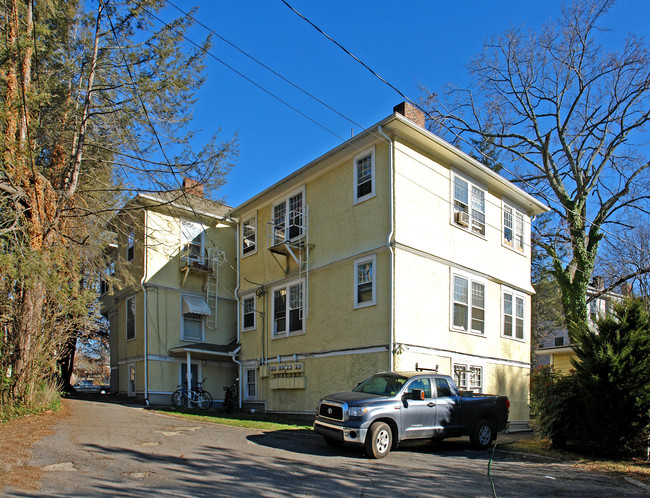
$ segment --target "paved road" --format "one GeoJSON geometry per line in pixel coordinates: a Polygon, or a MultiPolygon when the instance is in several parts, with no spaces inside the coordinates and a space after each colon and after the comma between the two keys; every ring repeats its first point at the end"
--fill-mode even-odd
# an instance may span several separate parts
{"type": "MultiPolygon", "coordinates": [[[[46,470],[38,496],[140,496],[154,494],[171,496],[493,496],[492,485],[487,474],[490,452],[469,450],[466,441],[450,441],[437,446],[414,445],[393,453],[383,460],[369,460],[358,450],[351,448],[332,450],[318,436],[296,431],[258,431],[185,421],[138,408],[84,400],[69,400],[71,415],[57,424],[53,433],[33,446],[30,464],[46,470]]],[[[503,452],[497,448],[491,468],[497,496],[647,496],[647,491],[627,483],[574,468],[568,464],[503,452]]],[[[8,489],[7,496],[31,496],[16,489],[8,489]]]]}

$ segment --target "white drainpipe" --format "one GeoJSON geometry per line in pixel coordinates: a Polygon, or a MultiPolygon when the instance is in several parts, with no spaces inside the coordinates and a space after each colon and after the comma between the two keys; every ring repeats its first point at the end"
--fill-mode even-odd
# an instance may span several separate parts
{"type": "MultiPolygon", "coordinates": [[[[236,304],[237,309],[236,314],[237,344],[240,344],[240,315],[241,311],[240,306],[240,299],[238,293],[240,286],[240,266],[241,256],[240,231],[239,220],[231,217],[228,215],[227,219],[235,223],[236,227],[236,232],[237,276],[237,282],[234,294],[235,294],[236,304]]],[[[236,359],[236,354],[241,350],[241,345],[239,345],[236,350],[232,352],[231,357],[234,363],[238,364],[238,375],[239,379],[238,386],[238,408],[242,408],[242,393],[243,367],[241,362],[236,359]]]]}
{"type": "Polygon", "coordinates": [[[389,369],[391,372],[394,368],[393,354],[394,342],[394,305],[393,301],[394,297],[394,254],[392,245],[394,233],[394,208],[393,204],[394,188],[393,168],[394,162],[393,158],[394,154],[394,147],[393,142],[383,131],[382,127],[378,125],[378,132],[389,142],[389,214],[390,230],[387,239],[387,245],[390,255],[389,313],[389,369]]]}
{"type": "Polygon", "coordinates": [[[144,300],[144,390],[145,402],[148,407],[149,405],[148,390],[148,342],[147,301],[147,291],[144,284],[147,278],[147,228],[148,210],[144,209],[144,221],[143,234],[144,243],[143,274],[140,284],[143,292],[144,300]]]}

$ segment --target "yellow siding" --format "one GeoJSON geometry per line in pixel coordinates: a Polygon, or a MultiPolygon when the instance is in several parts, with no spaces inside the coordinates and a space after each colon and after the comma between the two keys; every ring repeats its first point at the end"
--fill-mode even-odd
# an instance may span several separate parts
{"type": "Polygon", "coordinates": [[[551,356],[551,364],[554,369],[557,373],[563,374],[567,374],[570,370],[575,369],[570,361],[576,357],[575,353],[571,352],[565,353],[553,353],[551,356]]]}

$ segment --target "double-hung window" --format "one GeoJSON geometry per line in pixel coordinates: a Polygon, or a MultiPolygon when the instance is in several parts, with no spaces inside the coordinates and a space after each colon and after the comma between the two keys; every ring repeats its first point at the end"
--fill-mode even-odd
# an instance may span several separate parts
{"type": "Polygon", "coordinates": [[[242,254],[244,255],[251,254],[256,252],[256,241],[257,221],[257,217],[253,216],[242,223],[242,254]]]}
{"type": "Polygon", "coordinates": [[[504,289],[502,293],[502,322],[503,326],[502,330],[503,336],[511,338],[524,339],[525,302],[524,296],[509,289],[504,289]]]}
{"type": "Polygon", "coordinates": [[[303,282],[295,282],[273,290],[273,337],[279,337],[304,332],[303,310],[304,310],[303,282]]]}
{"type": "Polygon", "coordinates": [[[482,236],[486,235],[485,208],[485,190],[457,175],[453,176],[453,195],[454,199],[453,208],[453,221],[456,225],[482,236]]]}
{"type": "Polygon", "coordinates": [[[131,261],[134,259],[135,243],[135,230],[130,228],[127,237],[127,261],[131,261]]]}
{"type": "Polygon", "coordinates": [[[298,238],[304,234],[305,224],[305,212],[302,192],[298,192],[279,203],[274,205],[273,210],[274,243],[278,244],[298,238]]]}
{"type": "Polygon", "coordinates": [[[354,204],[358,203],[375,196],[375,152],[374,147],[354,157],[354,204]]]}
{"type": "Polygon", "coordinates": [[[256,369],[254,368],[245,367],[246,377],[245,376],[244,395],[244,399],[256,399],[256,369]]]}
{"type": "Polygon", "coordinates": [[[453,286],[452,293],[453,297],[452,328],[453,329],[482,334],[485,333],[485,284],[462,275],[453,275],[453,286]]]}
{"type": "Polygon", "coordinates": [[[454,379],[459,389],[464,390],[469,390],[475,392],[482,392],[482,367],[473,365],[455,364],[454,367],[454,379]]]}
{"type": "Polygon", "coordinates": [[[115,263],[116,262],[112,261],[108,263],[106,267],[103,271],[100,277],[100,295],[104,295],[110,290],[111,280],[114,276],[116,271],[115,263]]]}
{"type": "Polygon", "coordinates": [[[183,295],[181,298],[181,340],[200,342],[204,340],[205,317],[211,315],[212,311],[207,303],[202,296],[190,295],[183,295]]]}
{"type": "Polygon", "coordinates": [[[503,203],[503,244],[522,253],[524,249],[524,214],[508,204],[503,203]]]}
{"type": "Polygon", "coordinates": [[[181,259],[186,262],[205,264],[205,228],[202,224],[187,220],[181,220],[181,259]]]}
{"type": "Polygon", "coordinates": [[[256,329],[256,317],[255,294],[242,297],[242,328],[244,331],[256,329]]]}
{"type": "Polygon", "coordinates": [[[372,255],[355,261],[354,304],[355,308],[359,308],[376,304],[376,256],[372,255]]]}
{"type": "Polygon", "coordinates": [[[135,295],[131,297],[127,298],[125,302],[126,306],[126,339],[128,340],[135,339],[136,333],[136,300],[135,295]]]}

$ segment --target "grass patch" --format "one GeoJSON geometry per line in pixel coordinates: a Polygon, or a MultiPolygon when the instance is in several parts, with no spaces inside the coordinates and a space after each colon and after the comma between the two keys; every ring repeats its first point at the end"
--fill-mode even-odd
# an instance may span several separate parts
{"type": "Polygon", "coordinates": [[[648,485],[650,485],[650,463],[644,459],[640,458],[625,460],[611,460],[598,458],[597,456],[586,456],[580,453],[572,452],[570,447],[565,450],[560,450],[552,449],[549,440],[542,439],[534,435],[530,435],[503,446],[504,448],[566,461],[572,461],[578,466],[600,474],[619,477],[628,477],[648,485]]]}
{"type": "Polygon", "coordinates": [[[221,412],[207,412],[190,409],[181,409],[165,408],[157,407],[155,411],[193,420],[232,426],[264,430],[312,430],[311,421],[308,417],[300,417],[287,415],[267,414],[258,414],[236,413],[229,414],[221,412]]]}
{"type": "Polygon", "coordinates": [[[43,384],[36,389],[32,394],[29,402],[18,402],[10,399],[3,403],[0,403],[0,423],[5,423],[11,420],[33,415],[49,412],[56,412],[60,410],[62,406],[62,394],[55,385],[43,384]]]}

